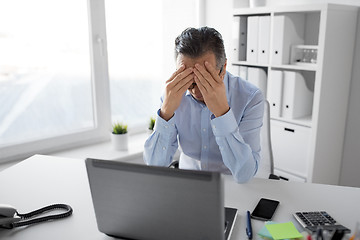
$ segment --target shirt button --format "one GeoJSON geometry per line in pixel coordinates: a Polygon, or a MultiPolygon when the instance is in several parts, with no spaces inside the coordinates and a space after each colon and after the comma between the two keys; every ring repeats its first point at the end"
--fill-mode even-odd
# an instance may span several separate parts
{"type": "Polygon", "coordinates": [[[216,126],[214,125],[212,125],[213,129],[216,129],[216,126]]]}
{"type": "Polygon", "coordinates": [[[165,128],[167,129],[168,127],[166,124],[165,128]]]}
{"type": "Polygon", "coordinates": [[[207,146],[205,145],[202,147],[205,149],[207,149],[207,146]]]}
{"type": "Polygon", "coordinates": [[[206,129],[205,128],[201,129],[204,131],[202,132],[206,132],[206,129]]]}
{"type": "Polygon", "coordinates": [[[161,148],[164,150],[166,150],[166,147],[161,148]]]}

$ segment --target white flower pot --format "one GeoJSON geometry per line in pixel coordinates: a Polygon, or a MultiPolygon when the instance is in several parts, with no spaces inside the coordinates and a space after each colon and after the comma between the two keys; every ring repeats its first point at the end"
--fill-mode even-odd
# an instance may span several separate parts
{"type": "Polygon", "coordinates": [[[111,133],[111,137],[112,145],[114,150],[125,151],[129,150],[128,149],[128,134],[115,134],[111,133]]]}

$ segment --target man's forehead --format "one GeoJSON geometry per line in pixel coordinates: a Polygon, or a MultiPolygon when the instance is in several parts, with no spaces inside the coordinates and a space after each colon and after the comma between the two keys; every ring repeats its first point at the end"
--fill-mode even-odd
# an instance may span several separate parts
{"type": "Polygon", "coordinates": [[[189,67],[193,66],[197,63],[203,65],[204,65],[205,61],[207,61],[214,65],[215,63],[216,65],[216,59],[214,53],[210,52],[206,52],[206,53],[196,58],[181,54],[178,55],[177,60],[177,65],[179,65],[183,64],[187,67],[189,67]]]}

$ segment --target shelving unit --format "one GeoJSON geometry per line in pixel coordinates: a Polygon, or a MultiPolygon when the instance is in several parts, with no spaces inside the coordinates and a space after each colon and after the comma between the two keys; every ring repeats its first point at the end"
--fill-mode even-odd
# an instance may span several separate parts
{"type": "Polygon", "coordinates": [[[292,180],[317,183],[334,184],[339,183],[349,93],[358,9],[357,7],[333,4],[314,4],[310,5],[234,9],[233,13],[234,23],[238,23],[240,30],[234,38],[234,44],[242,42],[247,44],[234,46],[234,56],[240,56],[232,60],[232,65],[243,69],[258,68],[265,69],[267,85],[264,94],[270,103],[271,107],[271,116],[272,140],[275,168],[277,173],[288,177],[292,180]],[[239,51],[244,51],[248,51],[246,55],[239,55],[239,51]],[[269,36],[263,35],[268,32],[269,36]]]}

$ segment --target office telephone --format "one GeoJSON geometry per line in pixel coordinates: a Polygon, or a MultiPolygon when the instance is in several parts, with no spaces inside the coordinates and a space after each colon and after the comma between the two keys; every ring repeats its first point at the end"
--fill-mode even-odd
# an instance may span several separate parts
{"type": "Polygon", "coordinates": [[[28,213],[22,214],[17,211],[13,206],[5,204],[0,204],[0,228],[12,229],[12,228],[25,226],[28,225],[47,221],[54,220],[67,217],[71,215],[73,211],[69,205],[63,204],[56,204],[50,205],[28,213]],[[42,217],[34,217],[55,210],[67,210],[63,213],[60,213],[51,215],[47,215],[42,217]]]}

